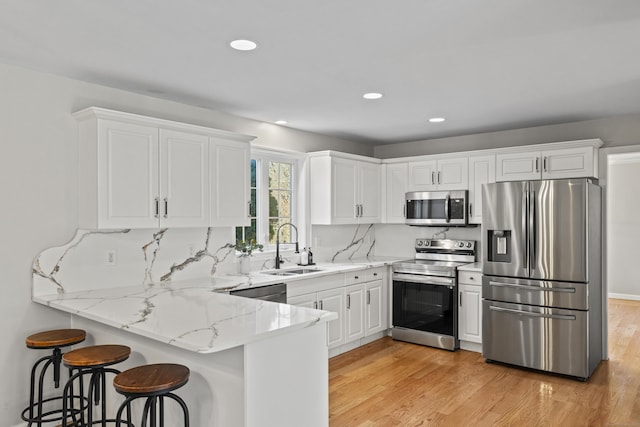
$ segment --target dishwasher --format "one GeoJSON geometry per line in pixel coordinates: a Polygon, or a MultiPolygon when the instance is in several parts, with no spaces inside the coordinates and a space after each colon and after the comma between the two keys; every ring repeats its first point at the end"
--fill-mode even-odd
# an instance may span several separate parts
{"type": "Polygon", "coordinates": [[[231,295],[268,301],[282,303],[287,303],[287,289],[285,283],[279,283],[270,285],[238,290],[232,290],[228,293],[231,295]]]}

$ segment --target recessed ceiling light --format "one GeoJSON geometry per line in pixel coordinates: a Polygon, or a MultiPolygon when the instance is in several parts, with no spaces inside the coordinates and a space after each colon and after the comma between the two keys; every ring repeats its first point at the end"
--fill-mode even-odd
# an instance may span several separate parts
{"type": "Polygon", "coordinates": [[[371,92],[369,93],[365,93],[363,96],[363,98],[371,100],[378,99],[382,98],[384,96],[380,93],[375,92],[371,92]]]}
{"type": "Polygon", "coordinates": [[[274,124],[283,125],[284,125],[288,123],[286,120],[278,120],[274,122],[276,123],[274,124]]]}
{"type": "Polygon", "coordinates": [[[445,121],[445,118],[439,117],[429,118],[429,122],[434,123],[440,123],[445,121]]]}
{"type": "Polygon", "coordinates": [[[255,42],[248,40],[238,39],[240,40],[235,40],[231,42],[230,41],[230,46],[234,49],[242,51],[248,51],[253,50],[257,48],[257,44],[255,42]]]}

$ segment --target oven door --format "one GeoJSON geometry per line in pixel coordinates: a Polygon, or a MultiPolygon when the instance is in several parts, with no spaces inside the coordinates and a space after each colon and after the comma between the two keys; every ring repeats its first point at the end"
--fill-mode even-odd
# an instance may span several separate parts
{"type": "Polygon", "coordinates": [[[454,278],[395,273],[393,277],[393,337],[402,340],[454,350],[457,346],[457,297],[456,282],[454,278]],[[442,337],[446,337],[447,344],[442,344],[442,337]]]}

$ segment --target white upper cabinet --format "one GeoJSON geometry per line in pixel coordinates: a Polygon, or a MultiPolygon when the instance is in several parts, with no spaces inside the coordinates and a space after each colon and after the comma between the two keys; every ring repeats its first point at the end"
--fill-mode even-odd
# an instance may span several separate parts
{"type": "Polygon", "coordinates": [[[482,185],[496,182],[495,175],[495,155],[482,155],[478,156],[469,156],[469,202],[468,211],[469,223],[474,224],[480,224],[482,220],[482,185]]]}
{"type": "Polygon", "coordinates": [[[227,226],[250,226],[250,192],[251,188],[250,175],[250,143],[244,142],[231,141],[211,137],[210,141],[212,185],[213,185],[211,203],[211,225],[220,227],[227,226]]]}
{"type": "Polygon", "coordinates": [[[312,224],[342,224],[375,223],[380,222],[381,178],[380,163],[356,160],[352,158],[336,156],[330,152],[321,152],[313,155],[310,159],[310,215],[312,224]]]}
{"type": "Polygon", "coordinates": [[[246,220],[246,208],[248,200],[249,183],[242,171],[249,171],[248,141],[253,138],[217,130],[92,107],[74,114],[79,126],[80,228],[101,229],[120,228],[195,227],[219,225],[243,224],[246,220]],[[219,200],[220,193],[213,191],[224,185],[232,187],[235,198],[219,200]],[[217,149],[219,145],[233,147],[237,144],[239,154],[227,155],[227,151],[217,149]],[[224,213],[233,212],[235,219],[228,216],[219,218],[212,216],[212,210],[220,214],[219,205],[224,213]],[[223,155],[226,160],[218,161],[223,155]]]}
{"type": "Polygon", "coordinates": [[[468,157],[454,157],[452,158],[440,158],[436,160],[428,160],[413,162],[409,162],[409,180],[408,191],[425,191],[448,190],[464,190],[468,188],[468,157]]]}
{"type": "Polygon", "coordinates": [[[496,157],[496,181],[504,181],[569,178],[590,177],[598,178],[598,162],[597,149],[602,145],[602,141],[596,140],[597,142],[573,147],[531,151],[522,151],[503,153],[498,153],[496,157]]]}
{"type": "Polygon", "coordinates": [[[405,194],[408,190],[408,163],[395,163],[384,165],[386,172],[386,201],[385,205],[386,223],[405,223],[405,194]]]}
{"type": "Polygon", "coordinates": [[[179,131],[160,129],[160,190],[159,194],[160,204],[160,226],[167,227],[185,226],[192,227],[205,227],[209,225],[210,194],[209,181],[209,142],[207,136],[191,134],[179,131]]]}

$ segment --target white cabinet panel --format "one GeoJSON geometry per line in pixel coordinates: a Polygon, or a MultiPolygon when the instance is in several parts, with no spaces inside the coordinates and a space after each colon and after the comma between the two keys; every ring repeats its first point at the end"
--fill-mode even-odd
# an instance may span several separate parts
{"type": "Polygon", "coordinates": [[[333,347],[345,343],[344,323],[345,309],[345,288],[338,288],[317,293],[318,305],[320,309],[334,312],[338,314],[338,319],[328,322],[328,346],[333,347]]]}
{"type": "Polygon", "coordinates": [[[498,154],[496,157],[496,181],[508,181],[531,180],[540,178],[540,152],[523,152],[519,153],[498,154]]]}
{"type": "Polygon", "coordinates": [[[598,158],[594,158],[596,152],[592,146],[566,149],[542,151],[542,178],[547,179],[584,177],[597,177],[596,169],[594,171],[594,159],[596,163],[598,158]]]}
{"type": "Polygon", "coordinates": [[[211,218],[210,225],[215,227],[232,226],[250,226],[250,147],[248,143],[229,141],[219,138],[210,138],[211,162],[212,167],[211,178],[213,188],[211,202],[211,218]]]}
{"type": "Polygon", "coordinates": [[[481,343],[482,339],[482,287],[477,285],[459,284],[459,340],[481,343]]]}
{"type": "Polygon", "coordinates": [[[357,165],[355,161],[344,159],[336,158],[332,160],[332,173],[331,182],[333,198],[332,203],[333,208],[332,223],[337,224],[348,224],[355,223],[357,214],[356,210],[358,186],[357,165]]]}
{"type": "Polygon", "coordinates": [[[398,164],[390,164],[386,165],[386,223],[405,223],[405,194],[408,190],[408,163],[400,163],[398,164]]]}
{"type": "Polygon", "coordinates": [[[468,189],[468,157],[455,157],[453,158],[442,158],[435,160],[422,161],[409,163],[409,180],[408,191],[462,190],[468,189]]]}
{"type": "Polygon", "coordinates": [[[380,207],[381,185],[380,186],[381,176],[380,165],[372,163],[358,162],[358,183],[360,208],[359,219],[359,223],[376,223],[380,222],[380,207]]]}
{"type": "Polygon", "coordinates": [[[287,304],[302,307],[313,309],[317,309],[317,296],[315,292],[314,293],[306,294],[287,298],[287,304]]]}
{"type": "Polygon", "coordinates": [[[365,297],[366,307],[365,311],[366,315],[366,328],[365,335],[367,336],[387,329],[388,321],[387,292],[387,287],[382,279],[366,283],[365,288],[365,297]]]}
{"type": "Polygon", "coordinates": [[[205,227],[209,225],[209,200],[210,196],[209,175],[209,142],[206,136],[190,134],[183,132],[160,129],[160,213],[160,225],[164,227],[184,226],[199,227],[205,227]]]}
{"type": "Polygon", "coordinates": [[[347,343],[348,342],[364,337],[365,333],[364,293],[364,286],[360,284],[346,287],[346,314],[345,318],[346,330],[345,338],[347,343]]]}
{"type": "MultiPolygon", "coordinates": [[[[99,126],[97,161],[97,195],[98,199],[96,228],[158,227],[158,223],[159,193],[158,173],[159,161],[158,131],[156,128],[134,124],[111,121],[102,121],[99,126]]],[[[80,141],[81,144],[90,144],[91,142],[80,141]]],[[[95,218],[86,221],[94,222],[95,218]]],[[[82,165],[87,168],[92,165],[82,165]]]]}
{"type": "Polygon", "coordinates": [[[469,156],[469,223],[476,224],[480,224],[482,220],[482,185],[496,182],[495,175],[495,155],[489,155],[485,156],[469,156]]]}

